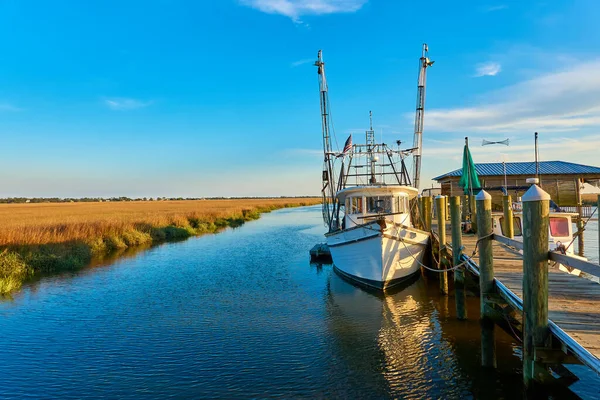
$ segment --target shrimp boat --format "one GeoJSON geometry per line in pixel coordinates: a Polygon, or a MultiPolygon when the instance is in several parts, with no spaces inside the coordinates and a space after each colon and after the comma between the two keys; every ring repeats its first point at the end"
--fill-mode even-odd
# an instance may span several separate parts
{"type": "Polygon", "coordinates": [[[321,50],[316,63],[319,77],[324,155],[324,165],[322,175],[323,217],[328,230],[325,236],[336,272],[349,279],[372,288],[384,290],[399,284],[419,273],[430,237],[429,233],[414,227],[411,210],[418,193],[425,87],[426,68],[433,64],[427,57],[427,46],[424,45],[420,65],[419,82],[414,144],[413,148],[401,150],[401,141],[396,141],[396,147],[376,142],[370,112],[370,127],[365,134],[365,144],[353,144],[351,135],[346,141],[342,151],[333,151],[332,145],[328,90],[321,50]],[[414,159],[414,178],[412,182],[404,160],[411,155],[414,159]]]}

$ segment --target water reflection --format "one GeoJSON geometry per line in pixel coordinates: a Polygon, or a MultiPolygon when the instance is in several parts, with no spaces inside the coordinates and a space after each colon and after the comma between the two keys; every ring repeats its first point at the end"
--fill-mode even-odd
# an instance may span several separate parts
{"type": "Polygon", "coordinates": [[[425,398],[430,397],[469,397],[475,395],[480,398],[491,398],[520,396],[521,388],[519,371],[520,361],[512,338],[500,331],[499,349],[502,353],[503,367],[497,371],[482,371],[479,367],[480,343],[477,305],[469,298],[469,311],[473,317],[470,321],[458,321],[453,314],[453,299],[437,295],[436,282],[429,282],[423,277],[390,294],[382,295],[363,290],[332,272],[329,277],[326,296],[329,329],[334,339],[335,350],[349,367],[350,383],[359,381],[363,390],[371,391],[375,397],[425,398]]]}

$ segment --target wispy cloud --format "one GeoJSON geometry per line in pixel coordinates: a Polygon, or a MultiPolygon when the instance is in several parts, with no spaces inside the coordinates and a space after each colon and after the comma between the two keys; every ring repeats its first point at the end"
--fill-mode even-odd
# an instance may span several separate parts
{"type": "Polygon", "coordinates": [[[314,59],[302,59],[304,60],[300,60],[293,62],[290,64],[292,68],[293,68],[310,63],[314,62],[314,59]]]}
{"type": "Polygon", "coordinates": [[[0,103],[0,111],[13,112],[22,111],[23,109],[12,105],[8,103],[0,103]]]}
{"type": "Polygon", "coordinates": [[[358,11],[369,0],[238,0],[242,5],[249,6],[265,13],[283,15],[290,18],[296,22],[301,22],[300,17],[306,15],[321,15],[339,13],[349,13],[358,11]]]}
{"type": "Polygon", "coordinates": [[[484,8],[483,11],[486,12],[493,12],[503,10],[508,8],[508,5],[504,4],[500,4],[496,5],[490,6],[484,8]]]}
{"type": "Polygon", "coordinates": [[[501,66],[499,63],[495,62],[488,62],[484,63],[480,63],[476,65],[476,70],[475,77],[492,76],[494,76],[498,74],[501,70],[501,66]]]}
{"type": "MultiPolygon", "coordinates": [[[[600,143],[600,135],[596,134],[579,137],[564,137],[564,135],[543,135],[539,145],[540,155],[543,160],[562,160],[569,156],[577,155],[581,162],[588,162],[590,156],[595,156],[597,147],[589,144],[594,143],[600,143]]],[[[490,162],[507,161],[530,161],[534,156],[533,134],[527,137],[519,136],[511,136],[511,143],[509,147],[488,146],[482,147],[481,142],[485,136],[469,136],[469,143],[475,162],[482,162],[486,159],[490,162]]],[[[435,143],[429,139],[424,147],[424,155],[435,157],[448,157],[458,160],[462,160],[462,147],[464,143],[462,138],[449,142],[443,146],[428,146],[429,142],[435,143]]]]}
{"type": "Polygon", "coordinates": [[[143,108],[151,105],[153,101],[146,101],[146,102],[130,98],[107,98],[103,100],[106,106],[113,110],[130,110],[143,108]]]}
{"type": "Polygon", "coordinates": [[[537,130],[549,132],[566,132],[588,127],[600,127],[600,73],[600,59],[592,61],[576,63],[572,68],[558,72],[548,73],[484,95],[480,98],[486,99],[476,106],[446,109],[433,109],[426,114],[426,126],[430,129],[444,132],[524,132],[537,130]]]}
{"type": "Polygon", "coordinates": [[[281,154],[288,156],[292,156],[313,157],[322,157],[323,155],[323,150],[316,149],[302,148],[290,148],[286,149],[282,149],[281,154]]]}

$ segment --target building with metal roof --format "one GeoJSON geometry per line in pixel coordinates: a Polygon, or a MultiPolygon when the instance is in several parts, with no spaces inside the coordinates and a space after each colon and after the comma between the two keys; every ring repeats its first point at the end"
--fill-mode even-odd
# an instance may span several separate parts
{"type": "MultiPolygon", "coordinates": [[[[561,206],[576,206],[581,199],[580,191],[585,181],[597,187],[600,180],[600,167],[591,166],[561,161],[540,161],[539,166],[539,172],[540,186],[551,195],[552,199],[561,206]]],[[[476,163],[475,168],[484,189],[491,193],[494,204],[501,204],[502,187],[507,187],[510,194],[514,197],[519,197],[528,185],[525,180],[536,176],[536,162],[508,162],[506,163],[476,163]]],[[[433,178],[441,185],[442,195],[459,195],[464,192],[458,185],[463,169],[458,169],[433,178]]]]}
{"type": "MultiPolygon", "coordinates": [[[[509,162],[505,163],[475,163],[477,176],[504,176],[527,175],[533,178],[536,174],[536,162],[509,162]]],[[[570,175],[593,174],[600,175],[600,167],[590,166],[562,161],[541,161],[539,164],[539,175],[570,175]]],[[[444,178],[452,176],[462,177],[462,169],[458,169],[432,179],[439,181],[444,178]]]]}

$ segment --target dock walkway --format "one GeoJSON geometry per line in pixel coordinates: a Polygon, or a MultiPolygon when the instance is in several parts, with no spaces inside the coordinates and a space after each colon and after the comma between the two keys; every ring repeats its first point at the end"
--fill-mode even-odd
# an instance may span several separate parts
{"type": "MultiPolygon", "coordinates": [[[[560,270],[554,261],[549,261],[548,292],[548,315],[550,320],[583,348],[593,356],[581,361],[599,372],[600,360],[600,285],[584,278],[560,270]]],[[[497,241],[493,241],[494,275],[497,281],[513,293],[517,297],[512,300],[517,303],[521,302],[519,309],[522,308],[523,276],[523,262],[521,254],[517,251],[497,241]]],[[[470,256],[475,248],[477,237],[473,235],[463,235],[464,254],[470,256]]],[[[477,255],[469,266],[477,269],[477,255]]],[[[571,349],[576,354],[583,349],[571,349]]]]}

